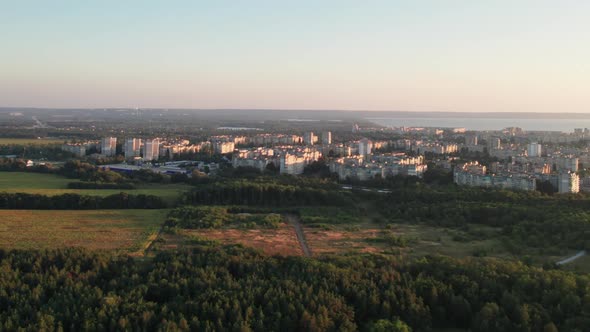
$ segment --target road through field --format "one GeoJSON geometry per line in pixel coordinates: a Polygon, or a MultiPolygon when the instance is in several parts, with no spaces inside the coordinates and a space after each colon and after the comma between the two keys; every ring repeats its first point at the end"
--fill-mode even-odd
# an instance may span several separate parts
{"type": "Polygon", "coordinates": [[[307,243],[299,217],[293,214],[284,214],[284,218],[293,226],[296,232],[297,237],[303,252],[305,256],[310,257],[311,257],[311,251],[307,243]]]}

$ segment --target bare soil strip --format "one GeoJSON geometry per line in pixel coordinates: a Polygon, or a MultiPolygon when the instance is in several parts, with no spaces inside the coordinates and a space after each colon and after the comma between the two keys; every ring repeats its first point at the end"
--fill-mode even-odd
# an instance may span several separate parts
{"type": "Polygon", "coordinates": [[[307,243],[299,217],[295,215],[291,214],[284,214],[284,218],[294,227],[296,234],[302,250],[305,256],[310,257],[312,256],[311,251],[307,243]]]}

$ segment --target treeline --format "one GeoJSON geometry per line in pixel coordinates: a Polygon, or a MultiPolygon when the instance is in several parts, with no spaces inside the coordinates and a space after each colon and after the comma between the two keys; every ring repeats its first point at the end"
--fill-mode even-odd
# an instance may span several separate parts
{"type": "Polygon", "coordinates": [[[0,155],[15,155],[21,158],[36,159],[49,158],[52,160],[56,160],[60,161],[69,159],[74,157],[74,154],[61,150],[60,144],[55,144],[39,145],[35,144],[13,145],[0,144],[0,155]]]}
{"type": "Polygon", "coordinates": [[[0,158],[0,171],[5,172],[25,172],[50,173],[53,171],[51,164],[38,165],[27,167],[27,163],[25,160],[21,159],[4,158],[0,158]]]}
{"type": "Polygon", "coordinates": [[[37,194],[0,192],[0,209],[29,209],[52,210],[80,210],[103,209],[159,209],[168,207],[163,199],[157,196],[140,194],[138,195],[130,195],[126,193],[120,193],[102,197],[100,196],[92,196],[69,193],[60,195],[50,196],[37,194]]]}
{"type": "Polygon", "coordinates": [[[137,189],[135,185],[131,183],[113,183],[91,182],[71,182],[67,184],[67,188],[72,189],[125,189],[130,190],[137,189]]]}
{"type": "Polygon", "coordinates": [[[254,205],[284,207],[288,206],[323,205],[345,205],[353,203],[352,197],[349,193],[338,191],[315,188],[296,186],[284,185],[272,183],[262,183],[247,181],[234,181],[232,182],[224,182],[196,188],[187,193],[183,197],[183,203],[188,204],[221,205],[254,205]]]}
{"type": "Polygon", "coordinates": [[[63,166],[57,167],[51,164],[36,165],[28,167],[26,161],[22,159],[0,158],[0,171],[28,172],[37,173],[49,173],[56,174],[73,179],[79,179],[85,182],[90,186],[90,182],[93,182],[97,184],[120,184],[130,180],[121,174],[110,171],[104,171],[89,163],[83,162],[76,160],[72,160],[65,162],[63,166]]]}
{"type": "Polygon", "coordinates": [[[326,258],[321,260],[293,257],[269,257],[235,246],[220,248],[202,244],[191,252],[179,253],[160,253],[151,260],[136,261],[132,258],[71,249],[38,252],[30,251],[0,252],[2,275],[0,279],[0,330],[61,330],[66,331],[99,330],[234,331],[357,331],[427,331],[431,329],[455,328],[476,331],[587,331],[590,321],[590,277],[559,271],[546,271],[514,263],[482,259],[462,261],[437,257],[426,258],[414,263],[401,264],[390,258],[374,255],[326,258]]]}

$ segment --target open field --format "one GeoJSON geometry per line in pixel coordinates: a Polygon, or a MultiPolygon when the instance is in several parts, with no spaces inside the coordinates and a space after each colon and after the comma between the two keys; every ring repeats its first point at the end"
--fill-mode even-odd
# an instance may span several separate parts
{"type": "MultiPolygon", "coordinates": [[[[551,249],[539,248],[523,248],[517,253],[511,252],[508,247],[503,241],[499,229],[486,226],[470,225],[470,233],[455,229],[436,227],[420,224],[391,224],[384,228],[374,224],[358,224],[354,225],[331,225],[329,229],[306,227],[304,229],[308,243],[314,256],[318,255],[368,252],[375,253],[394,254],[404,257],[413,258],[438,254],[458,258],[471,257],[475,256],[525,260],[537,266],[541,266],[546,263],[553,263],[563,258],[573,255],[577,251],[564,249],[557,252],[551,249]],[[401,245],[391,242],[391,237],[400,239],[405,243],[401,245]],[[472,234],[479,234],[475,239],[472,234]]],[[[584,272],[590,270],[590,256],[587,255],[569,264],[564,265],[562,269],[572,270],[584,272]]]]}
{"type": "Polygon", "coordinates": [[[58,139],[35,139],[33,138],[29,139],[21,138],[0,138],[0,145],[48,145],[63,144],[64,140],[58,139]]]}
{"type": "Polygon", "coordinates": [[[0,249],[41,249],[67,247],[79,247],[130,252],[142,249],[149,238],[158,231],[165,217],[167,210],[96,210],[74,211],[18,210],[0,210],[0,249]]]}
{"type": "MultiPolygon", "coordinates": [[[[431,255],[442,255],[456,258],[477,257],[487,257],[521,261],[536,266],[550,265],[577,252],[562,246],[548,246],[542,247],[528,246],[505,235],[501,228],[477,224],[471,224],[456,228],[431,226],[424,223],[387,223],[369,208],[365,209],[367,213],[350,213],[331,207],[301,209],[301,230],[312,256],[357,253],[374,253],[399,256],[411,259],[431,255]]],[[[244,229],[231,226],[220,229],[180,230],[175,234],[169,234],[161,248],[175,249],[191,245],[190,237],[226,244],[239,244],[260,249],[269,254],[302,255],[293,226],[282,224],[278,230],[254,226],[254,229],[244,229]]],[[[590,264],[590,260],[587,256],[562,267],[569,270],[588,271],[590,264]]]]}
{"type": "Polygon", "coordinates": [[[220,244],[241,244],[245,246],[262,250],[265,254],[290,256],[291,255],[302,256],[303,253],[299,243],[293,226],[286,223],[281,223],[278,229],[244,229],[234,228],[212,229],[179,230],[177,235],[163,235],[164,242],[161,246],[162,249],[175,249],[181,246],[190,246],[190,238],[195,237],[218,241],[220,244]]]}
{"type": "Polygon", "coordinates": [[[368,243],[366,239],[376,239],[381,231],[380,229],[361,229],[357,231],[350,231],[340,228],[329,230],[306,227],[304,230],[308,244],[314,256],[319,256],[329,254],[335,254],[357,252],[355,253],[364,252],[376,253],[383,252],[384,247],[373,243],[368,243]]]}
{"type": "Polygon", "coordinates": [[[130,194],[138,194],[153,195],[161,197],[168,203],[172,203],[178,198],[181,193],[190,189],[190,186],[183,184],[144,184],[138,185],[137,189],[68,189],[67,184],[71,182],[76,182],[76,179],[70,179],[52,174],[48,174],[17,172],[0,172],[0,192],[40,194],[50,196],[68,193],[74,193],[82,195],[99,196],[106,196],[126,192],[130,194]]]}
{"type": "MultiPolygon", "coordinates": [[[[303,231],[312,256],[355,253],[373,253],[392,254],[411,258],[437,254],[460,258],[478,256],[486,256],[511,259],[529,256],[538,265],[559,260],[559,255],[542,254],[532,249],[517,256],[511,254],[501,241],[499,231],[491,227],[477,226],[476,232],[480,233],[480,238],[466,240],[467,233],[455,229],[439,228],[421,224],[391,224],[386,227],[362,219],[358,222],[332,225],[323,223],[307,225],[303,225],[303,231]]],[[[164,236],[165,244],[160,248],[173,249],[189,246],[191,237],[213,240],[222,244],[237,244],[260,249],[269,254],[303,255],[293,225],[281,224],[278,229],[257,228],[253,229],[243,229],[232,227],[213,229],[178,230],[177,234],[164,236]]],[[[560,254],[567,255],[569,251],[560,254]]]]}

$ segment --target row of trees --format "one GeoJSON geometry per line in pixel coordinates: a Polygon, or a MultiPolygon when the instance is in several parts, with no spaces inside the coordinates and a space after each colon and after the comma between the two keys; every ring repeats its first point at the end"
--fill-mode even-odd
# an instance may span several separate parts
{"type": "Polygon", "coordinates": [[[58,145],[40,145],[34,144],[14,145],[0,144],[0,155],[15,155],[20,158],[37,159],[66,160],[71,158],[75,156],[71,153],[61,150],[61,147],[58,145]]]}
{"type": "Polygon", "coordinates": [[[49,196],[37,194],[19,193],[10,193],[0,192],[0,209],[32,209],[55,210],[80,210],[103,209],[157,209],[166,208],[167,204],[161,197],[141,194],[137,195],[130,195],[126,193],[121,193],[102,197],[74,194],[70,193],[61,195],[49,196]]]}
{"type": "Polygon", "coordinates": [[[120,183],[114,182],[116,183],[109,182],[103,183],[105,182],[84,182],[78,181],[80,182],[72,182],[68,183],[67,188],[72,189],[121,189],[132,190],[137,188],[134,184],[126,182],[120,183]]]}
{"type": "Polygon", "coordinates": [[[321,260],[293,257],[269,257],[235,246],[222,248],[201,244],[191,252],[161,253],[151,260],[137,261],[130,258],[72,249],[40,252],[30,251],[0,252],[0,330],[62,330],[69,331],[92,330],[267,331],[410,331],[422,331],[434,328],[458,328],[476,331],[585,331],[590,324],[590,277],[559,271],[545,271],[520,264],[481,259],[461,261],[438,257],[426,258],[414,263],[402,264],[391,258],[375,255],[325,258],[321,260]]]}
{"type": "Polygon", "coordinates": [[[298,186],[246,181],[229,181],[196,188],[184,195],[183,200],[185,204],[239,205],[255,205],[281,207],[289,206],[310,205],[343,205],[352,204],[352,195],[345,192],[298,186]]]}
{"type": "Polygon", "coordinates": [[[23,172],[27,171],[41,173],[48,173],[52,172],[52,165],[48,164],[31,166],[27,168],[27,161],[22,159],[0,158],[0,171],[5,172],[23,172]]]}

